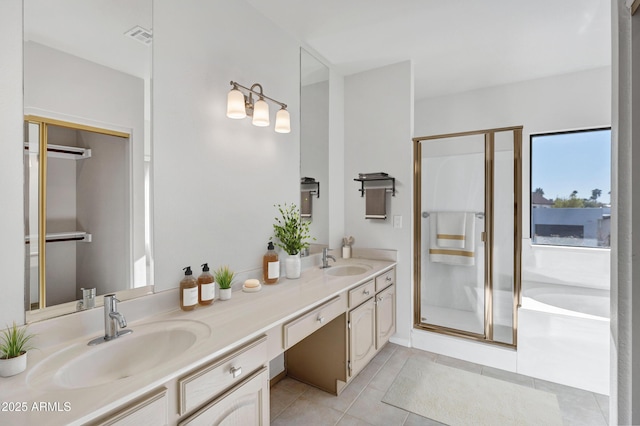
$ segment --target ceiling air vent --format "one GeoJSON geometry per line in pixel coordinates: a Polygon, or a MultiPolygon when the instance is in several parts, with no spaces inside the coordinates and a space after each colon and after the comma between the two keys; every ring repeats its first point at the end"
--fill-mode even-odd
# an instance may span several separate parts
{"type": "Polygon", "coordinates": [[[145,45],[150,45],[152,42],[152,31],[144,28],[140,26],[136,26],[126,32],[125,31],[125,35],[132,38],[141,43],[145,45]]]}

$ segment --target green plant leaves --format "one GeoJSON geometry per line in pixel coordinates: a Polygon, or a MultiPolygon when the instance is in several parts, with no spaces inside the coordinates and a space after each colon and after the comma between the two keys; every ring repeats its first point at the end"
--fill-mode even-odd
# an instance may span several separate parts
{"type": "Polygon", "coordinates": [[[279,204],[273,207],[277,207],[281,217],[275,217],[275,223],[273,224],[274,234],[278,241],[275,244],[284,250],[288,255],[294,255],[298,253],[303,249],[309,247],[308,239],[310,238],[309,221],[302,221],[298,207],[294,204],[288,205],[286,202],[283,206],[279,204]]]}

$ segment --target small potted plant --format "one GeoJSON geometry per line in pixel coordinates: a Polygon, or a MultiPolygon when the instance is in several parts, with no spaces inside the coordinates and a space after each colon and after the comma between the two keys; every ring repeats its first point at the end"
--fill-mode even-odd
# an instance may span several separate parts
{"type": "Polygon", "coordinates": [[[232,290],[232,283],[234,276],[234,272],[231,271],[228,266],[222,266],[217,269],[213,274],[215,282],[218,284],[220,290],[219,293],[220,300],[228,300],[231,298],[232,290]]]}
{"type": "Polygon", "coordinates": [[[35,336],[27,332],[27,327],[19,328],[14,321],[12,328],[11,326],[1,332],[0,337],[0,377],[9,377],[20,373],[24,371],[27,365],[27,351],[32,348],[29,342],[35,336]]]}
{"type": "Polygon", "coordinates": [[[310,221],[302,221],[298,207],[294,204],[288,205],[285,202],[284,206],[276,205],[282,217],[275,217],[276,222],[273,226],[275,236],[277,240],[276,245],[284,250],[289,256],[285,260],[285,276],[290,279],[300,278],[301,266],[300,254],[301,250],[309,247],[310,230],[309,232],[310,221]]]}

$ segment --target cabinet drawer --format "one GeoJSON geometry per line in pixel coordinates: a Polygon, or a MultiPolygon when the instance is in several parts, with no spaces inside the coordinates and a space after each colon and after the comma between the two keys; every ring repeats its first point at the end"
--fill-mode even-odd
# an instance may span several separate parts
{"type": "Polygon", "coordinates": [[[269,401],[268,368],[263,367],[230,390],[212,401],[189,417],[179,423],[179,426],[239,425],[262,425],[267,426],[269,422],[269,401]]]}
{"type": "Polygon", "coordinates": [[[259,339],[236,350],[221,359],[182,378],[178,381],[179,389],[179,398],[180,416],[186,413],[238,383],[253,372],[267,364],[267,352],[266,335],[259,339]]]}
{"type": "Polygon", "coordinates": [[[375,280],[375,289],[376,293],[384,289],[390,285],[395,283],[395,269],[391,269],[391,270],[376,277],[375,280]]]}
{"type": "Polygon", "coordinates": [[[167,388],[162,388],[134,402],[118,412],[102,420],[91,424],[95,426],[143,426],[168,425],[168,420],[167,415],[169,406],[167,392],[167,388]]]}
{"type": "Polygon", "coordinates": [[[284,325],[283,331],[284,333],[284,348],[287,349],[294,345],[346,311],[346,298],[344,294],[340,294],[322,305],[284,325]]]}
{"type": "Polygon", "coordinates": [[[355,288],[350,290],[348,294],[349,308],[353,308],[357,306],[366,300],[374,295],[375,291],[375,287],[374,280],[371,280],[355,288]]]}

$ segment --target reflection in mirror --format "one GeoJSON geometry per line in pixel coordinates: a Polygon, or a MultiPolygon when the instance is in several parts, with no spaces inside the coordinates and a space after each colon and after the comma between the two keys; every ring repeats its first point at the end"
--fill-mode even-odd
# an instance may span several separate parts
{"type": "Polygon", "coordinates": [[[315,238],[315,243],[321,245],[329,245],[329,203],[327,194],[329,169],[328,159],[329,151],[329,68],[305,50],[301,49],[300,67],[301,71],[300,117],[301,159],[301,214],[311,220],[310,232],[311,237],[315,238]]]}
{"type": "Polygon", "coordinates": [[[101,305],[101,296],[92,301],[90,289],[95,288],[98,296],[115,292],[121,300],[151,292],[153,287],[151,248],[150,201],[150,105],[152,0],[24,0],[25,205],[26,321],[31,322],[101,305]]]}

